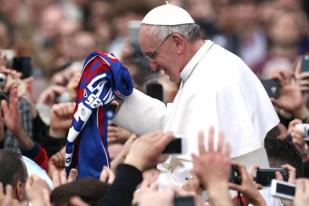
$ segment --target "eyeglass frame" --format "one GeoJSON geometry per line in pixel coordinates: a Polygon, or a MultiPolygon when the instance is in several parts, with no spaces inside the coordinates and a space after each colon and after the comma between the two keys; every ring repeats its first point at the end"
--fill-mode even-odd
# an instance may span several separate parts
{"type": "Polygon", "coordinates": [[[153,52],[149,55],[145,54],[145,56],[148,60],[149,61],[155,61],[156,58],[159,52],[159,50],[164,43],[175,33],[170,33],[170,34],[165,37],[165,38],[153,52]]]}

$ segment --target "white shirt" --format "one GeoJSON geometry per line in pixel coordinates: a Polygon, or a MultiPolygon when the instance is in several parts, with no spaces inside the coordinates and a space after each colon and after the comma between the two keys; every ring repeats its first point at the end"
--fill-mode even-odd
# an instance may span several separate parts
{"type": "MultiPolygon", "coordinates": [[[[202,130],[207,137],[209,127],[212,126],[223,131],[226,139],[232,146],[232,158],[240,156],[261,148],[267,132],[278,124],[279,120],[275,112],[271,102],[258,78],[252,72],[240,58],[219,46],[208,40],[198,51],[188,63],[180,74],[182,81],[180,88],[173,102],[166,106],[161,102],[151,98],[136,90],[134,90],[132,95],[125,99],[118,112],[115,118],[116,123],[136,133],[141,134],[159,129],[163,129],[163,131],[172,131],[176,136],[188,138],[188,151],[185,155],[173,156],[160,166],[159,164],[159,169],[164,172],[164,168],[169,171],[173,170],[175,167],[179,167],[179,163],[174,159],[180,159],[182,163],[182,167],[191,169],[191,153],[198,153],[198,132],[202,130]]],[[[179,172],[182,180],[188,171],[179,172]]]]}
{"type": "Polygon", "coordinates": [[[39,176],[41,178],[46,181],[51,189],[53,189],[53,183],[52,181],[44,169],[43,169],[36,163],[32,160],[25,156],[22,156],[22,159],[26,166],[28,174],[28,176],[35,175],[39,176]]]}

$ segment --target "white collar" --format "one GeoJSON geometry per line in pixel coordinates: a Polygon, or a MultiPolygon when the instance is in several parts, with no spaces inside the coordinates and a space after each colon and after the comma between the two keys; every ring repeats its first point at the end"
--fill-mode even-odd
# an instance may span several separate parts
{"type": "Polygon", "coordinates": [[[186,65],[180,73],[180,75],[181,79],[185,82],[189,77],[197,65],[202,59],[204,56],[210,49],[214,44],[212,41],[208,40],[206,40],[204,44],[202,46],[194,55],[186,65]]]}

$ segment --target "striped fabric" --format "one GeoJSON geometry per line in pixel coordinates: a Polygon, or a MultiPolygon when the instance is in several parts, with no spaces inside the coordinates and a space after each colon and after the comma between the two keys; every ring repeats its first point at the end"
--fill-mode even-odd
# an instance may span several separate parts
{"type": "Polygon", "coordinates": [[[71,168],[78,168],[79,178],[90,177],[99,178],[103,166],[110,166],[110,162],[107,147],[107,129],[108,119],[106,115],[106,110],[108,106],[115,98],[122,99],[132,93],[133,87],[131,78],[127,68],[122,65],[120,61],[110,54],[100,51],[93,51],[86,59],[83,68],[82,74],[76,92],[77,96],[75,101],[76,105],[71,128],[70,129],[67,137],[66,150],[66,167],[67,175],[71,168]]]}

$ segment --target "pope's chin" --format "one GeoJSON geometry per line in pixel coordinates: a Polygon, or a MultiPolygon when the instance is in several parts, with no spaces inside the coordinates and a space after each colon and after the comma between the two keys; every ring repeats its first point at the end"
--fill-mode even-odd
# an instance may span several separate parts
{"type": "Polygon", "coordinates": [[[174,83],[179,83],[181,81],[180,77],[173,76],[169,74],[165,73],[169,76],[170,81],[172,81],[174,83]]]}

